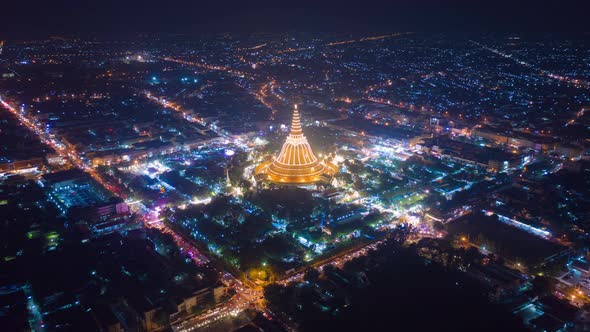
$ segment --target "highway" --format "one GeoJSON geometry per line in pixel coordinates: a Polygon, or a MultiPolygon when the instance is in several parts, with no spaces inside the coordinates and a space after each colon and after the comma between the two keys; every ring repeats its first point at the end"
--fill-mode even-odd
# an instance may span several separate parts
{"type": "MultiPolygon", "coordinates": [[[[342,267],[347,262],[356,258],[364,256],[370,251],[375,249],[387,240],[383,239],[358,247],[352,248],[346,251],[335,254],[335,255],[320,261],[314,262],[309,266],[321,270],[328,265],[334,265],[338,267],[342,267]]],[[[295,272],[295,273],[275,282],[282,285],[286,285],[292,282],[301,282],[308,267],[304,267],[295,272]]]]}
{"type": "MultiPolygon", "coordinates": [[[[372,41],[402,36],[412,34],[411,32],[406,32],[404,33],[397,33],[386,35],[375,36],[365,37],[357,39],[344,40],[340,41],[329,42],[319,46],[329,47],[348,44],[357,43],[368,41],[372,41]]],[[[282,50],[275,52],[279,54],[302,51],[314,49],[316,47],[310,46],[309,47],[295,48],[290,48],[282,50]]]]}
{"type": "Polygon", "coordinates": [[[538,71],[541,75],[551,79],[570,84],[578,88],[590,88],[590,81],[586,81],[581,79],[576,79],[558,74],[549,71],[538,67],[530,63],[518,59],[512,55],[499,50],[477,42],[470,40],[471,43],[483,49],[491,52],[500,56],[504,58],[512,61],[522,66],[538,71]]]}

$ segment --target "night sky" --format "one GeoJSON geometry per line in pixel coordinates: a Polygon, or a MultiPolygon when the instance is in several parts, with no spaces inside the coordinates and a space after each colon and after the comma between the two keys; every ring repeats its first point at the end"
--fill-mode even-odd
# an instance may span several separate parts
{"type": "Polygon", "coordinates": [[[431,0],[349,1],[318,0],[282,1],[194,1],[156,0],[134,1],[72,1],[59,0],[53,1],[10,1],[4,1],[0,13],[0,35],[12,36],[25,35],[101,33],[105,34],[147,32],[198,33],[205,32],[263,32],[296,31],[346,32],[383,31],[451,31],[474,32],[490,31],[541,32],[590,32],[588,21],[589,1],[580,0],[538,1],[525,0],[499,1],[431,0]]]}

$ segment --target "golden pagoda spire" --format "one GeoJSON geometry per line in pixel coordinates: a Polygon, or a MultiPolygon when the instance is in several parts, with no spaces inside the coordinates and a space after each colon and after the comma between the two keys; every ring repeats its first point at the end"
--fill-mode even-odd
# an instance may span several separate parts
{"type": "Polygon", "coordinates": [[[300,121],[300,117],[298,109],[297,104],[294,105],[294,110],[292,119],[292,123],[290,132],[290,136],[302,136],[303,134],[301,125],[300,121]]]}
{"type": "Polygon", "coordinates": [[[290,132],[278,156],[271,161],[263,163],[256,168],[254,172],[255,176],[265,178],[274,183],[296,185],[306,185],[316,183],[330,178],[337,173],[337,168],[332,164],[320,161],[315,156],[302,130],[300,116],[297,106],[295,103],[290,132]]]}

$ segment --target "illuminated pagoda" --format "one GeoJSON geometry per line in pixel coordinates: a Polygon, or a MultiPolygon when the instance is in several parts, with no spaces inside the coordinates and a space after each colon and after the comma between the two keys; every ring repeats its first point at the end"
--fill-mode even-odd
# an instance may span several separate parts
{"type": "Polygon", "coordinates": [[[255,168],[254,173],[256,181],[268,181],[276,184],[291,185],[310,185],[318,183],[331,183],[334,176],[338,171],[337,167],[333,164],[327,161],[321,161],[316,158],[302,130],[299,112],[295,104],[290,132],[277,158],[267,158],[267,160],[255,168]]]}

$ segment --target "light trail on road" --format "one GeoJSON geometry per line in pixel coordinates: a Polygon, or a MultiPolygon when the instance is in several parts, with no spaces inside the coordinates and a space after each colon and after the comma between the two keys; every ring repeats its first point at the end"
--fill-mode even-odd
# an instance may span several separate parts
{"type": "MultiPolygon", "coordinates": [[[[71,161],[74,166],[90,174],[96,180],[108,190],[114,194],[122,197],[126,196],[118,189],[109,184],[100,177],[100,175],[89,166],[83,163],[81,159],[71,151],[49,137],[34,121],[29,119],[22,113],[13,107],[0,96],[0,105],[12,114],[16,116],[19,121],[38,136],[41,141],[54,148],[59,155],[71,161]]],[[[155,228],[164,233],[170,234],[176,243],[183,252],[199,265],[208,263],[210,260],[181,236],[168,227],[160,221],[159,213],[155,210],[149,209],[140,202],[135,201],[132,204],[137,206],[137,211],[140,215],[145,228],[155,228]]],[[[240,295],[240,300],[236,305],[235,301],[231,301],[226,304],[220,314],[237,313],[257,302],[262,295],[262,291],[250,289],[235,277],[227,272],[222,272],[226,280],[230,280],[229,285],[240,285],[243,291],[240,295]]],[[[197,316],[197,321],[201,320],[197,316]]],[[[192,329],[182,331],[192,331],[192,329]]]]}
{"type": "Polygon", "coordinates": [[[576,79],[554,73],[547,70],[542,69],[528,62],[523,61],[518,59],[512,55],[503,52],[499,50],[477,42],[470,40],[471,43],[485,50],[489,51],[502,57],[510,60],[518,64],[532,69],[538,71],[541,75],[551,79],[570,84],[575,86],[579,88],[590,88],[590,81],[580,80],[582,79],[576,79]]]}
{"type": "Polygon", "coordinates": [[[254,50],[262,48],[268,45],[268,43],[265,43],[251,47],[245,48],[237,48],[236,50],[240,51],[249,50],[254,50]]]}
{"type": "MultiPolygon", "coordinates": [[[[324,47],[329,47],[349,44],[358,43],[366,41],[372,41],[384,39],[397,37],[405,35],[412,34],[412,32],[407,32],[403,33],[397,33],[386,35],[374,36],[368,37],[364,37],[359,39],[355,39],[339,41],[329,42],[320,46],[324,47]]],[[[295,48],[290,48],[276,52],[278,54],[302,51],[309,50],[317,48],[315,47],[309,46],[311,47],[295,48]]]]}

